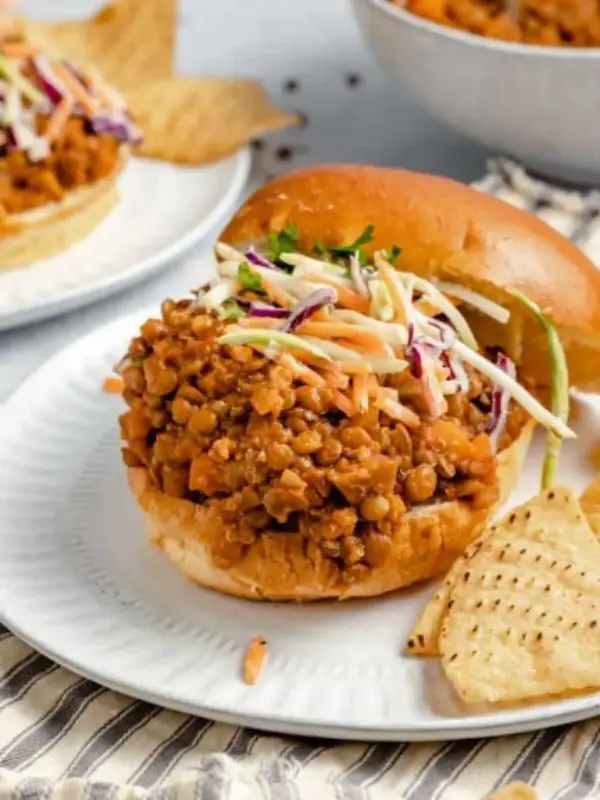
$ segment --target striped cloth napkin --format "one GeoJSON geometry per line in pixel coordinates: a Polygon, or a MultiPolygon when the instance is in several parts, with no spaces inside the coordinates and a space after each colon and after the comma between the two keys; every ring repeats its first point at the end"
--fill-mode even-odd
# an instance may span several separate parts
{"type": "MultiPolygon", "coordinates": [[[[0,800],[388,800],[481,800],[512,781],[534,784],[541,800],[578,800],[600,796],[600,720],[499,739],[415,744],[353,744],[265,735],[171,712],[113,693],[58,667],[0,627],[0,800]]],[[[495,160],[476,188],[534,212],[575,241],[600,263],[600,193],[578,194],[535,181],[513,163],[495,160]]]]}

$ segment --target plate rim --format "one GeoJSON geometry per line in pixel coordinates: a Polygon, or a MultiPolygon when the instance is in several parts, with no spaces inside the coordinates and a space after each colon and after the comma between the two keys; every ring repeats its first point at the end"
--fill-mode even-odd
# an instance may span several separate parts
{"type": "MultiPolygon", "coordinates": [[[[220,703],[216,706],[199,701],[192,702],[165,688],[159,690],[136,683],[115,673],[108,662],[97,664],[64,648],[56,650],[36,630],[35,622],[30,626],[19,621],[18,604],[7,603],[8,595],[0,593],[0,621],[19,638],[36,650],[67,669],[110,689],[161,707],[222,722],[247,726],[274,733],[369,741],[446,741],[452,739],[467,739],[524,733],[575,722],[597,716],[600,709],[600,691],[581,696],[498,713],[501,718],[496,722],[493,715],[448,718],[400,727],[392,722],[361,726],[353,722],[336,724],[268,711],[262,714],[252,711],[236,710],[234,706],[220,703]]],[[[0,429],[0,445],[10,427],[9,416],[21,406],[21,397],[39,382],[45,384],[46,376],[55,373],[55,360],[66,358],[70,352],[103,340],[109,331],[122,331],[125,337],[128,328],[132,329],[156,309],[150,305],[97,326],[58,351],[19,385],[1,406],[3,413],[0,429]]]]}
{"type": "MultiPolygon", "coordinates": [[[[134,263],[120,272],[96,279],[87,284],[69,289],[59,297],[49,300],[39,300],[0,314],[0,332],[16,329],[35,322],[40,322],[86,306],[117,293],[144,279],[149,278],[191,250],[231,208],[240,196],[248,182],[252,164],[252,149],[247,145],[235,153],[214,163],[224,163],[230,160],[232,172],[230,181],[219,200],[205,217],[181,236],[150,256],[134,263]]],[[[143,161],[153,160],[137,158],[143,161]]]]}

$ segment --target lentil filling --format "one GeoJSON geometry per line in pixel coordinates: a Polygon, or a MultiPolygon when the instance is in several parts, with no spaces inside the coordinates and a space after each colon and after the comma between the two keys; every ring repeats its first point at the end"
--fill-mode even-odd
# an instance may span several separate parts
{"type": "Polygon", "coordinates": [[[598,47],[600,43],[600,7],[597,0],[517,0],[514,9],[500,0],[410,0],[406,3],[396,0],[390,0],[395,4],[434,22],[491,38],[527,44],[572,47],[598,47]]]}
{"type": "Polygon", "coordinates": [[[128,114],[125,101],[102,77],[93,67],[76,65],[56,54],[42,52],[19,27],[7,22],[0,30],[0,219],[59,201],[69,192],[102,180],[114,172],[121,156],[121,146],[137,144],[141,139],[141,134],[128,114]]]}
{"type": "MultiPolygon", "coordinates": [[[[5,146],[0,149],[0,217],[10,214],[22,212],[53,202],[59,202],[67,192],[108,177],[116,167],[119,156],[119,143],[115,137],[109,134],[96,134],[90,131],[84,118],[72,117],[66,121],[63,128],[52,143],[49,155],[41,161],[32,162],[24,151],[10,150],[5,146]]],[[[43,133],[49,121],[49,116],[39,116],[37,122],[39,133],[43,133]]]]}
{"type": "MultiPolygon", "coordinates": [[[[486,430],[491,419],[493,396],[491,381],[468,366],[469,391],[447,397],[447,411],[439,418],[428,417],[419,382],[407,371],[393,375],[378,375],[379,384],[397,389],[403,403],[418,415],[419,422],[409,426],[371,405],[367,411],[346,417],[333,402],[332,389],[302,384],[286,365],[248,345],[219,345],[216,340],[228,329],[228,322],[191,300],[163,302],[161,318],[147,320],[118,369],[125,383],[124,398],[129,407],[120,420],[125,465],[146,468],[152,486],[170,496],[208,505],[222,518],[233,543],[244,549],[264,533],[300,533],[336,562],[346,581],[356,579],[383,558],[392,532],[411,508],[436,501],[460,499],[479,509],[491,506],[498,498],[496,459],[486,430]]],[[[529,415],[512,401],[497,449],[506,449],[518,436],[529,415]]]]}

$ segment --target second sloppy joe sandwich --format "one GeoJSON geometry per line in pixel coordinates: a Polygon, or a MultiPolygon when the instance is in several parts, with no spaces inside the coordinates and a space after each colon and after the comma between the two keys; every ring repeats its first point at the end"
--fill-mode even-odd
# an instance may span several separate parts
{"type": "Polygon", "coordinates": [[[600,276],[579,250],[533,217],[447,179],[373,167],[329,166],[300,171],[274,181],[251,197],[224,231],[216,248],[218,278],[186,300],[163,302],[161,318],[147,320],[119,366],[128,408],[120,420],[130,484],[146,520],[150,537],[190,579],[211,588],[247,598],[309,600],[377,595],[444,572],[479,532],[515,483],[536,422],[549,431],[543,482],[553,481],[560,440],[573,436],[567,425],[567,363],[574,383],[585,389],[598,385],[597,355],[600,338],[600,276]]]}
{"type": "Polygon", "coordinates": [[[88,235],[114,207],[117,201],[116,182],[129,157],[131,147],[141,141],[141,133],[128,114],[124,100],[93,67],[78,65],[60,56],[44,52],[30,43],[16,27],[0,20],[0,269],[22,266],[55,254],[88,235]]]}

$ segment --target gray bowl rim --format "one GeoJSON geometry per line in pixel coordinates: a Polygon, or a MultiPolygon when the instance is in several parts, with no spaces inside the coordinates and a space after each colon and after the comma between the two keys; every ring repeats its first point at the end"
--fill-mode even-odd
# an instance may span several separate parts
{"type": "Polygon", "coordinates": [[[552,59],[577,60],[600,60],[600,47],[565,47],[546,45],[523,44],[488,38],[467,32],[454,29],[425,19],[387,0],[353,0],[357,4],[371,5],[379,13],[387,14],[396,21],[401,21],[421,31],[450,40],[458,44],[463,44],[484,50],[510,54],[526,58],[546,57],[552,59]]]}

